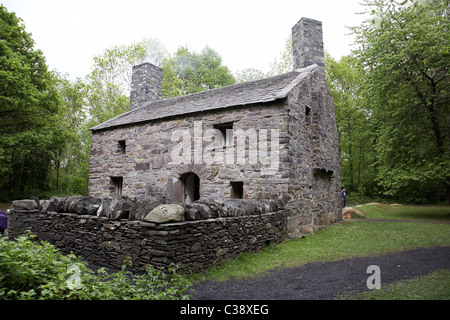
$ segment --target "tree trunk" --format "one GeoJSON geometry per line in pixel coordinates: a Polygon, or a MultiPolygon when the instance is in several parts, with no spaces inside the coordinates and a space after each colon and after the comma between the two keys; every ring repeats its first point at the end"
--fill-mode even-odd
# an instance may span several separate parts
{"type": "Polygon", "coordinates": [[[25,188],[27,180],[28,170],[28,158],[29,157],[25,156],[22,169],[21,184],[19,188],[22,195],[25,193],[25,188]]]}
{"type": "Polygon", "coordinates": [[[446,182],[445,184],[446,188],[447,194],[448,205],[450,206],[450,184],[446,182]]]}

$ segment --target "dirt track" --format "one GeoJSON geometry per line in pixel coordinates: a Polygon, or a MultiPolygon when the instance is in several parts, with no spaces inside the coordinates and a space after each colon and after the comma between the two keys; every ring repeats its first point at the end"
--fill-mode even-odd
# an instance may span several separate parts
{"type": "Polygon", "coordinates": [[[371,257],[348,259],[334,262],[316,263],[307,264],[303,266],[276,271],[271,271],[257,277],[244,280],[229,280],[221,282],[210,281],[204,282],[193,287],[196,292],[191,299],[196,300],[331,300],[348,291],[355,291],[360,292],[368,290],[366,282],[369,276],[366,269],[371,265],[376,265],[380,267],[381,275],[381,286],[397,280],[408,279],[428,274],[440,269],[450,269],[450,246],[411,250],[371,257]]]}

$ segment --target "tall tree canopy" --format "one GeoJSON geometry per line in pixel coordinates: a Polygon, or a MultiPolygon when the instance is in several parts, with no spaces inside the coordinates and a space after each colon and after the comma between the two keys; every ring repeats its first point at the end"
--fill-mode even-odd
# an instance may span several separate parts
{"type": "Polygon", "coordinates": [[[338,61],[334,60],[327,52],[325,56],[326,79],[332,95],[335,107],[337,127],[339,132],[342,184],[352,193],[357,192],[364,194],[375,194],[376,185],[374,182],[376,175],[375,168],[371,165],[375,162],[374,143],[376,139],[372,124],[371,111],[367,109],[366,100],[361,96],[363,72],[357,63],[356,59],[351,56],[344,56],[338,61]]]}
{"type": "Polygon", "coordinates": [[[372,0],[366,1],[371,17],[360,26],[353,29],[356,34],[359,49],[354,52],[365,72],[363,87],[366,99],[370,104],[377,129],[377,165],[379,170],[378,181],[385,189],[387,194],[399,196],[403,193],[420,192],[423,198],[446,193],[450,202],[450,141],[449,82],[448,69],[450,65],[449,40],[449,0],[412,1],[372,0]]]}
{"type": "Polygon", "coordinates": [[[0,198],[10,197],[14,194],[23,194],[34,189],[46,188],[51,162],[54,156],[54,151],[52,147],[60,143],[64,139],[64,135],[56,125],[59,111],[59,96],[55,86],[55,77],[48,69],[42,52],[34,48],[34,42],[30,34],[25,31],[25,27],[20,19],[14,13],[8,12],[4,6],[0,5],[0,198]]]}
{"type": "Polygon", "coordinates": [[[37,127],[42,127],[42,119],[50,117],[57,109],[58,105],[55,101],[56,92],[52,86],[52,75],[47,69],[44,56],[40,50],[34,49],[34,43],[30,34],[26,32],[21,20],[13,13],[8,12],[4,6],[0,5],[0,103],[1,107],[0,114],[0,133],[22,132],[37,127]]]}
{"type": "Polygon", "coordinates": [[[222,64],[222,59],[218,53],[209,47],[205,47],[200,54],[190,51],[185,47],[180,47],[172,57],[166,58],[162,67],[164,71],[163,78],[163,96],[166,98],[174,97],[197,92],[229,85],[235,83],[235,79],[227,67],[222,64]]]}
{"type": "Polygon", "coordinates": [[[108,120],[129,110],[129,95],[131,84],[131,70],[133,65],[142,63],[146,55],[145,47],[140,43],[137,44],[116,46],[105,50],[102,54],[98,55],[93,58],[94,62],[91,72],[86,77],[85,100],[94,125],[108,120]]]}

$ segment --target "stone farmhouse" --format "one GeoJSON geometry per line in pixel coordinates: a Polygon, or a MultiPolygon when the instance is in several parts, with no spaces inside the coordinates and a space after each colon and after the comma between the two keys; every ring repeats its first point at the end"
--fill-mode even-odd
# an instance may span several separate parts
{"type": "Polygon", "coordinates": [[[290,211],[290,221],[296,225],[315,225],[328,224],[341,218],[340,197],[340,173],[338,139],[333,101],[325,80],[322,22],[303,18],[292,28],[294,71],[260,80],[241,83],[170,99],[162,99],[162,69],[149,63],[134,66],[130,99],[130,111],[92,128],[92,137],[89,190],[90,196],[104,198],[118,195],[139,199],[147,195],[158,196],[166,203],[191,203],[197,201],[222,202],[229,199],[268,200],[278,201],[290,211]]]}

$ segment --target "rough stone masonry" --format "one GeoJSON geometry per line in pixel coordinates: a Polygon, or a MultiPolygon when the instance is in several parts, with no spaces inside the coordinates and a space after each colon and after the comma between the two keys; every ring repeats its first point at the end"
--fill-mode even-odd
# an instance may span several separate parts
{"type": "Polygon", "coordinates": [[[48,241],[66,253],[73,253],[96,265],[120,270],[125,258],[132,263],[130,270],[143,273],[148,264],[168,268],[171,264],[177,265],[180,271],[198,271],[216,264],[222,260],[236,257],[239,253],[252,250],[260,250],[269,244],[282,241],[287,235],[287,211],[279,209],[276,203],[264,201],[231,200],[222,205],[211,203],[198,203],[190,205],[162,204],[155,198],[148,197],[138,202],[122,199],[116,200],[78,196],[76,197],[53,197],[49,200],[41,200],[38,206],[34,200],[19,200],[13,202],[14,210],[8,214],[8,235],[14,239],[29,229],[38,239],[48,241]],[[160,217],[163,210],[167,210],[167,215],[160,217]],[[177,207],[174,213],[169,207],[177,207]]]}

